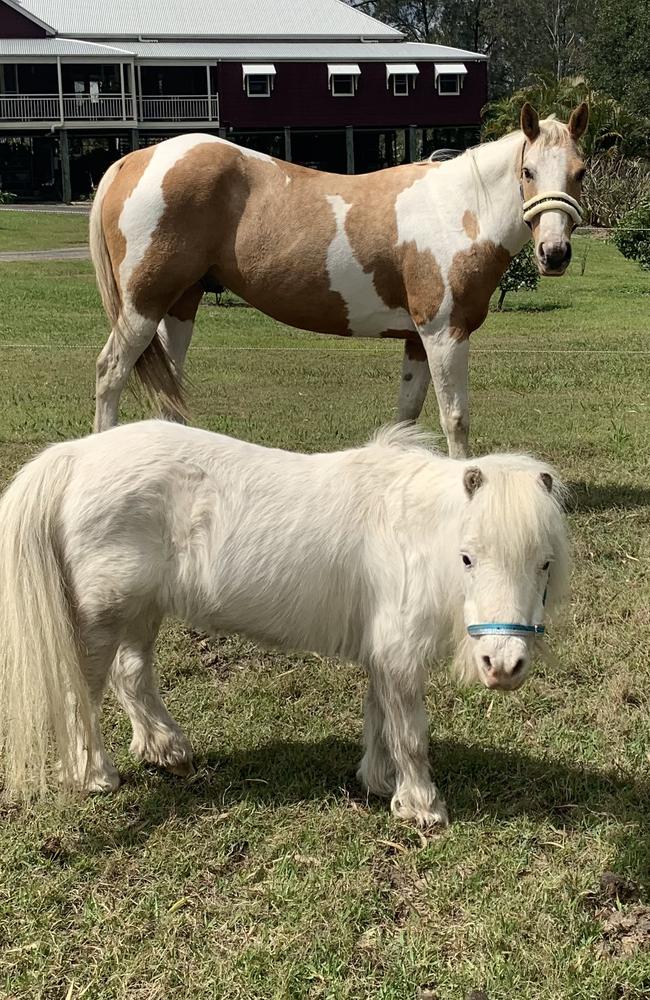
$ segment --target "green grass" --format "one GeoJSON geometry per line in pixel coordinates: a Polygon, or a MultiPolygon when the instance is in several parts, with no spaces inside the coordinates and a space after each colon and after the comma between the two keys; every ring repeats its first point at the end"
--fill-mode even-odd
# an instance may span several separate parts
{"type": "Polygon", "coordinates": [[[2,210],[0,214],[0,252],[57,249],[73,246],[82,246],[88,242],[88,219],[85,215],[73,214],[7,211],[2,210]]]}
{"type": "MultiPolygon", "coordinates": [[[[509,697],[457,686],[442,673],[432,675],[428,699],[434,772],[451,809],[452,828],[423,842],[414,830],[391,819],[385,803],[365,800],[355,783],[364,679],[357,667],[308,656],[281,657],[234,636],[211,642],[208,655],[183,627],[168,626],[158,656],[166,701],[193,741],[200,771],[190,784],[141,767],[128,758],[128,725],[110,703],[105,733],[125,780],[113,798],[44,803],[24,811],[5,806],[0,819],[0,995],[15,1000],[105,1000],[174,998],[408,1000],[428,989],[440,1000],[459,1000],[483,989],[491,1000],[629,1000],[650,997],[650,953],[638,948],[625,958],[600,957],[599,877],[607,868],[635,880],[642,903],[650,892],[650,668],[650,413],[649,278],[606,245],[576,240],[576,263],[563,281],[543,281],[537,294],[512,296],[472,339],[472,442],[476,451],[519,447],[549,458],[573,486],[570,517],[575,553],[573,596],[566,622],[551,638],[559,664],[538,668],[524,689],[509,697]],[[586,273],[580,276],[580,258],[589,245],[586,273]]],[[[247,308],[203,306],[190,356],[191,406],[196,423],[261,442],[315,451],[361,441],[392,415],[401,352],[396,344],[327,339],[289,330],[247,308]]],[[[46,442],[89,431],[92,419],[94,358],[106,332],[89,266],[82,263],[2,266],[0,475],[3,479],[46,442]]],[[[147,412],[127,397],[124,419],[147,412]]],[[[423,422],[435,426],[435,404],[429,399],[423,422]]]]}

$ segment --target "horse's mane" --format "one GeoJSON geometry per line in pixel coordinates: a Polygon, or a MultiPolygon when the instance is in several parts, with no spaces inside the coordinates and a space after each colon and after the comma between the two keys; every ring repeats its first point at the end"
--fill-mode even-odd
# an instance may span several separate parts
{"type": "Polygon", "coordinates": [[[402,451],[416,451],[439,455],[441,454],[439,444],[440,436],[428,431],[413,423],[407,421],[382,427],[376,432],[368,443],[367,447],[377,446],[390,448],[402,451]]]}

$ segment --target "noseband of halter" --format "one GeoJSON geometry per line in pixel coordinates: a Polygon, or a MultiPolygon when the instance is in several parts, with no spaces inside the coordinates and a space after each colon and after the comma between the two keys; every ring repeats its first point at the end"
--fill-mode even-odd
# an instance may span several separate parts
{"type": "Polygon", "coordinates": [[[472,637],[477,637],[488,635],[523,636],[532,635],[540,636],[545,634],[545,627],[543,624],[529,625],[514,623],[481,623],[467,626],[467,632],[472,637]]]}
{"type": "Polygon", "coordinates": [[[544,212],[551,210],[562,211],[569,215],[576,227],[582,220],[582,212],[580,204],[571,196],[565,192],[557,191],[548,191],[536,195],[523,203],[523,219],[529,225],[534,218],[544,212]]]}
{"type": "MultiPolygon", "coordinates": [[[[467,631],[470,637],[477,638],[486,635],[499,635],[520,637],[532,635],[537,636],[543,636],[545,633],[545,626],[541,624],[528,625],[520,623],[511,623],[490,622],[486,623],[467,625],[467,631]]],[[[545,607],[548,593],[548,581],[542,599],[542,606],[545,607]]]]}

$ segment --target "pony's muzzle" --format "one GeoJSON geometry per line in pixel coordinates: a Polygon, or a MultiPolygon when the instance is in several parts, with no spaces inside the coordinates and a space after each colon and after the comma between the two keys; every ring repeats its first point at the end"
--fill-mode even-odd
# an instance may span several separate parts
{"type": "Polygon", "coordinates": [[[522,639],[515,637],[506,637],[492,638],[486,637],[479,641],[474,653],[481,682],[489,689],[498,689],[513,690],[519,687],[527,677],[530,657],[526,642],[522,639]]]}
{"type": "Polygon", "coordinates": [[[537,257],[539,270],[545,276],[558,276],[562,275],[568,266],[572,255],[572,248],[569,240],[561,240],[557,241],[541,241],[537,247],[537,257]]]}

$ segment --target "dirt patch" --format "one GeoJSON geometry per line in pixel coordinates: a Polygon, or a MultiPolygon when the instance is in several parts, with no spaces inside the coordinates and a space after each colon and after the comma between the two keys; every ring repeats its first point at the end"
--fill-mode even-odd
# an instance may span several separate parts
{"type": "Polygon", "coordinates": [[[646,951],[650,946],[650,907],[636,905],[631,907],[625,912],[617,910],[607,913],[603,919],[602,939],[597,946],[597,951],[600,956],[609,958],[634,955],[640,951],[646,951]]]}
{"type": "Polygon", "coordinates": [[[189,634],[198,651],[203,667],[211,670],[219,679],[226,680],[232,672],[232,666],[222,654],[214,640],[211,636],[199,632],[195,630],[189,630],[189,634]]]}

